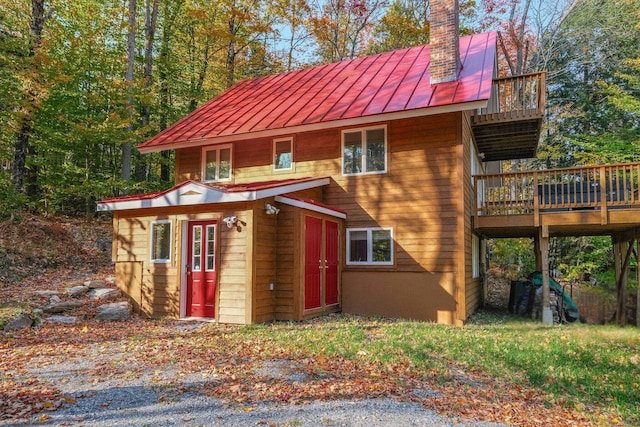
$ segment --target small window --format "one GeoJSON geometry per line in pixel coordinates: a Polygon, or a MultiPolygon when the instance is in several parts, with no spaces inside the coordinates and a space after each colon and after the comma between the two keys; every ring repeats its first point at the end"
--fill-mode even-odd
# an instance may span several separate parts
{"type": "Polygon", "coordinates": [[[357,229],[347,229],[347,264],[354,265],[393,265],[393,238],[392,229],[388,228],[359,228],[357,229]]]}
{"type": "Polygon", "coordinates": [[[227,181],[231,180],[232,165],[231,164],[232,154],[230,145],[212,148],[208,147],[203,149],[203,159],[202,174],[204,182],[227,181]]]}
{"type": "Polygon", "coordinates": [[[290,137],[285,139],[278,139],[274,140],[274,170],[278,171],[283,170],[291,170],[293,167],[293,141],[290,137]]]}
{"type": "Polygon", "coordinates": [[[383,173],[387,171],[386,158],[386,128],[371,128],[356,130],[343,131],[342,135],[343,175],[352,175],[370,173],[383,173]]]}
{"type": "Polygon", "coordinates": [[[156,221],[152,222],[151,229],[151,262],[163,263],[170,262],[171,258],[171,230],[172,226],[171,221],[156,221]]]}

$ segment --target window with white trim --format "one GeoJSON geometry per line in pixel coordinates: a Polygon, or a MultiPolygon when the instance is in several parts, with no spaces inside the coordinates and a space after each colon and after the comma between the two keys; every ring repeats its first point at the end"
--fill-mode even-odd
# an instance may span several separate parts
{"type": "Polygon", "coordinates": [[[276,139],[273,141],[274,163],[274,170],[278,171],[287,170],[291,170],[293,167],[293,138],[283,138],[281,139],[276,139]]]}
{"type": "Polygon", "coordinates": [[[481,160],[477,152],[477,150],[472,139],[469,143],[471,147],[471,183],[474,184],[474,175],[478,175],[483,173],[483,168],[481,160]]]}
{"type": "Polygon", "coordinates": [[[474,233],[472,236],[472,278],[476,278],[480,276],[480,241],[479,237],[474,233]]]}
{"type": "Polygon", "coordinates": [[[383,173],[387,171],[387,158],[386,127],[374,127],[376,128],[351,129],[342,131],[342,169],[343,175],[352,175],[374,173],[383,173]]]}
{"type": "Polygon", "coordinates": [[[150,248],[150,261],[156,263],[167,263],[171,261],[172,225],[171,221],[167,220],[160,220],[158,221],[152,221],[151,225],[150,248]]]}
{"type": "Polygon", "coordinates": [[[346,230],[347,240],[347,265],[393,265],[393,232],[391,228],[352,228],[346,230]]]}
{"type": "Polygon", "coordinates": [[[231,180],[232,168],[232,145],[223,145],[225,146],[209,147],[202,148],[202,181],[206,182],[227,181],[231,180]]]}

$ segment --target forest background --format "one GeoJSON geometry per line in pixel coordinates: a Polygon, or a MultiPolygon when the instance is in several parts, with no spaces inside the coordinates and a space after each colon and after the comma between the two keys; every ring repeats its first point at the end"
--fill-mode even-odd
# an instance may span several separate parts
{"type": "MultiPolygon", "coordinates": [[[[96,217],[95,202],[106,197],[165,189],[174,184],[172,151],[141,156],[134,147],[239,81],[429,42],[429,0],[421,0],[118,0],[0,0],[0,220],[19,218],[21,212],[52,216],[57,215],[96,217]]],[[[537,159],[505,163],[507,169],[544,168],[640,161],[640,2],[633,0],[460,0],[461,34],[498,30],[499,69],[505,76],[547,70],[547,115],[537,159]]],[[[612,260],[609,238],[581,238],[569,240],[554,239],[552,268],[570,280],[607,271],[612,260]]],[[[525,239],[491,242],[495,261],[512,268],[514,277],[532,270],[531,242],[525,239]]]]}

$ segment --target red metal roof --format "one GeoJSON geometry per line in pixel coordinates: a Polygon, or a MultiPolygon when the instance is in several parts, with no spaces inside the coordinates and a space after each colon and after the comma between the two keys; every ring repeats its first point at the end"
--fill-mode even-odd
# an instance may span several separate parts
{"type": "Polygon", "coordinates": [[[485,33],[460,38],[461,70],[457,81],[430,85],[430,47],[426,45],[275,75],[240,82],[138,147],[141,152],[150,152],[179,147],[228,141],[253,134],[272,134],[308,130],[318,126],[329,127],[346,125],[358,119],[384,120],[387,115],[489,100],[496,53],[496,33],[485,33]]]}
{"type": "Polygon", "coordinates": [[[346,215],[347,212],[345,210],[323,203],[317,201],[312,199],[299,197],[287,193],[280,196],[276,196],[276,200],[281,199],[289,199],[294,200],[310,205],[329,210],[334,211],[346,215]]]}
{"type": "Polygon", "coordinates": [[[164,191],[107,198],[98,202],[98,211],[135,209],[193,204],[224,203],[254,200],[321,186],[329,184],[330,177],[306,177],[288,179],[265,181],[240,184],[207,184],[189,180],[164,191]]]}

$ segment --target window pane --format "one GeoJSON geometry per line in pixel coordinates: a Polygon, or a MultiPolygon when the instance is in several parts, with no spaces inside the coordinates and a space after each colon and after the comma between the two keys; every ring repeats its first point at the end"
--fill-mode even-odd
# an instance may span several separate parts
{"type": "Polygon", "coordinates": [[[277,141],[275,144],[275,169],[291,169],[292,165],[292,149],[290,140],[286,140],[282,141],[277,141]]]}
{"type": "Polygon", "coordinates": [[[358,173],[362,172],[362,149],[361,132],[354,132],[350,133],[345,133],[344,136],[343,165],[343,173],[347,174],[358,173]]]}
{"type": "Polygon", "coordinates": [[[217,154],[217,150],[206,151],[205,177],[205,181],[209,181],[216,180],[216,173],[217,161],[216,156],[217,154]]]}
{"type": "Polygon", "coordinates": [[[231,148],[220,149],[220,168],[219,175],[218,179],[222,180],[226,179],[230,179],[231,175],[231,148]]]}
{"type": "Polygon", "coordinates": [[[350,262],[367,262],[367,231],[349,231],[350,243],[350,262]]]}
{"type": "Polygon", "coordinates": [[[215,226],[209,225],[211,226],[207,226],[207,250],[206,248],[207,263],[206,270],[211,271],[215,270],[215,226]]]}
{"type": "Polygon", "coordinates": [[[171,223],[155,223],[152,227],[152,253],[151,260],[170,260],[171,229],[171,223]]]}
{"type": "Polygon", "coordinates": [[[378,171],[385,171],[385,150],[384,129],[366,130],[367,144],[367,172],[378,171]]]}
{"type": "Polygon", "coordinates": [[[193,228],[192,259],[192,271],[201,271],[201,252],[202,226],[196,226],[193,228]]]}
{"type": "Polygon", "coordinates": [[[392,243],[390,230],[372,230],[372,252],[373,262],[391,262],[391,245],[392,243]]]}

